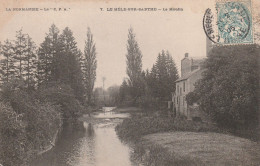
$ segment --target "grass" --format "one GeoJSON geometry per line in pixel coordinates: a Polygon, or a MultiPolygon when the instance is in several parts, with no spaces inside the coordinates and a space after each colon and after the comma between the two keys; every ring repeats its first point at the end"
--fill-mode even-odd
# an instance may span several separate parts
{"type": "Polygon", "coordinates": [[[143,144],[141,144],[145,142],[141,141],[143,142],[137,144],[134,149],[134,151],[131,155],[131,159],[136,162],[139,163],[140,163],[144,166],[170,166],[174,165],[187,166],[201,166],[204,164],[199,160],[191,159],[191,158],[184,156],[181,157],[175,153],[171,152],[166,148],[163,147],[159,145],[150,145],[148,146],[143,144]]]}
{"type": "Polygon", "coordinates": [[[158,133],[152,134],[142,137],[149,144],[155,144],[167,149],[170,153],[177,154],[181,157],[186,157],[191,160],[195,160],[202,161],[206,165],[250,165],[255,166],[260,164],[260,147],[259,143],[254,142],[247,139],[224,134],[207,132],[206,133],[190,132],[176,132],[158,133]]]}
{"type": "MultiPolygon", "coordinates": [[[[131,118],[126,119],[120,124],[115,127],[119,138],[125,142],[129,142],[134,143],[134,150],[131,156],[132,158],[145,166],[155,166],[160,165],[160,166],[183,165],[181,166],[190,165],[260,165],[260,147],[259,143],[251,141],[251,140],[230,135],[229,132],[225,132],[214,125],[200,122],[189,121],[184,119],[175,119],[155,113],[144,113],[141,112],[137,113],[133,113],[131,118]]],[[[129,113],[132,109],[128,109],[129,113]]]]}

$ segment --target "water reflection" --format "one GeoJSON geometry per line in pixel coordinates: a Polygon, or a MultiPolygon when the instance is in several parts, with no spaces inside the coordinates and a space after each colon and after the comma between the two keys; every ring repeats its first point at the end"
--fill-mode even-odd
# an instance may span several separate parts
{"type": "Polygon", "coordinates": [[[34,166],[131,166],[133,165],[130,159],[130,149],[128,146],[121,143],[116,134],[115,129],[116,124],[119,123],[118,119],[114,119],[120,117],[126,117],[127,115],[116,114],[109,112],[104,113],[100,113],[92,117],[98,119],[98,123],[92,120],[90,124],[87,120],[84,122],[74,125],[65,125],[64,129],[59,138],[57,142],[55,147],[50,151],[46,153],[32,165],[34,166]],[[105,118],[101,122],[100,118],[105,118]]]}
{"type": "Polygon", "coordinates": [[[84,139],[81,140],[81,142],[79,142],[80,148],[79,146],[78,151],[79,155],[75,156],[74,156],[77,163],[72,163],[75,165],[82,166],[80,165],[85,165],[94,166],[96,162],[95,152],[96,154],[95,147],[95,133],[94,126],[90,123],[84,123],[85,128],[86,126],[86,131],[84,139]]]}

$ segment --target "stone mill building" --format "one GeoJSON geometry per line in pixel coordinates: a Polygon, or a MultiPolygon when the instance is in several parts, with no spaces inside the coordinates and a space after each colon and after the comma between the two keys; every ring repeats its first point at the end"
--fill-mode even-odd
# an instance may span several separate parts
{"type": "MultiPolygon", "coordinates": [[[[176,88],[175,92],[172,92],[172,99],[174,115],[176,117],[180,116],[184,116],[188,119],[190,120],[194,118],[199,118],[204,119],[204,114],[197,109],[197,105],[195,104],[191,106],[188,105],[186,99],[186,95],[190,92],[194,91],[195,87],[195,83],[200,79],[201,79],[204,69],[202,69],[203,62],[206,60],[206,56],[205,58],[198,58],[192,57],[187,53],[185,53],[184,57],[181,61],[181,76],[176,82],[176,88]]],[[[211,42],[207,39],[206,44],[206,55],[208,56],[210,50],[211,50],[212,46],[211,42]]]]}

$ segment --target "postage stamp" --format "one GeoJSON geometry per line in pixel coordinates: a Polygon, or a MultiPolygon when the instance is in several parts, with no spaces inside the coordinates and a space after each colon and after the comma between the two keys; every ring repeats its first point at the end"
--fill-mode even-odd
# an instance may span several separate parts
{"type": "Polygon", "coordinates": [[[220,1],[216,2],[215,11],[210,10],[212,9],[207,9],[204,15],[203,22],[203,27],[206,34],[209,39],[213,42],[219,44],[248,44],[253,43],[252,13],[251,6],[251,0],[245,1],[220,1]]]}

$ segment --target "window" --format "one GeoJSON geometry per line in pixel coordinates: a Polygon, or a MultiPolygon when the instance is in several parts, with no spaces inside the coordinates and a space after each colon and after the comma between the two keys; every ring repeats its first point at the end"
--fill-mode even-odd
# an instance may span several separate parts
{"type": "Polygon", "coordinates": [[[183,83],[183,90],[185,93],[185,80],[183,83]]]}
{"type": "Polygon", "coordinates": [[[180,88],[180,96],[182,93],[182,88],[180,88]]]}

